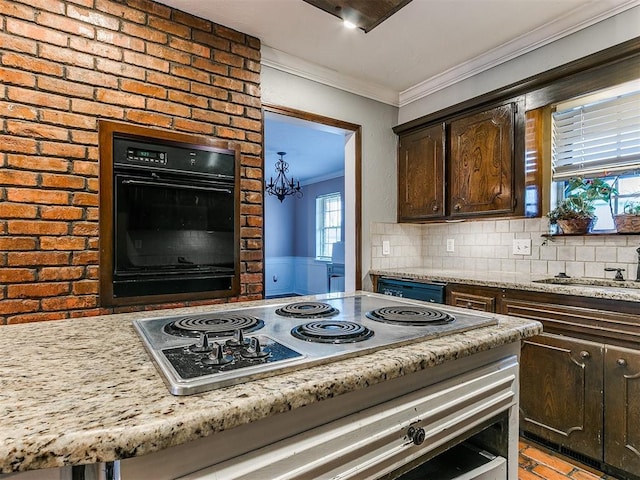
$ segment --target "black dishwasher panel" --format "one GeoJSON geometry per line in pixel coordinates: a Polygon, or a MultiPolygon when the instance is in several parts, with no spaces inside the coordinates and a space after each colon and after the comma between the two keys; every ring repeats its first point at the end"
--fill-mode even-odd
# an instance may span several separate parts
{"type": "Polygon", "coordinates": [[[378,280],[377,285],[377,293],[406,298],[425,301],[435,303],[445,303],[445,288],[446,284],[433,282],[425,283],[402,279],[387,278],[383,277],[378,280]]]}

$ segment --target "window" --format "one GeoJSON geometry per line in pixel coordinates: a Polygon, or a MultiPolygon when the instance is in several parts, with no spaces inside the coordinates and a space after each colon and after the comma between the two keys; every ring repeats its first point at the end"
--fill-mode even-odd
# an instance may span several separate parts
{"type": "Polygon", "coordinates": [[[614,190],[610,205],[602,200],[595,202],[597,220],[593,230],[598,231],[614,230],[614,225],[612,216],[623,212],[624,206],[627,202],[640,200],[640,81],[635,81],[601,92],[557,105],[552,116],[552,204],[562,199],[569,179],[577,177],[590,178],[600,178],[608,183],[614,190]]]}
{"type": "Polygon", "coordinates": [[[342,220],[342,207],[341,194],[337,192],[316,197],[316,260],[331,261],[333,244],[341,240],[342,220]]]}

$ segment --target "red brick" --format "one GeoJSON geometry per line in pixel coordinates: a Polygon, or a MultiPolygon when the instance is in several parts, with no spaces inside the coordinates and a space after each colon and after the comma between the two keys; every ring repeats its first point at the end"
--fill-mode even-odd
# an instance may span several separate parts
{"type": "Polygon", "coordinates": [[[261,133],[251,132],[247,132],[246,135],[246,139],[248,142],[252,142],[262,144],[263,138],[261,133]]]}
{"type": "Polygon", "coordinates": [[[124,34],[130,35],[144,39],[149,42],[164,44],[168,42],[168,38],[167,34],[162,31],[154,30],[149,28],[145,26],[141,26],[133,23],[123,22],[121,29],[124,34]]]}
{"type": "Polygon", "coordinates": [[[42,299],[41,303],[43,311],[50,311],[78,309],[92,308],[97,306],[97,297],[93,296],[84,296],[76,297],[68,296],[66,297],[46,298],[42,299]]]}
{"type": "Polygon", "coordinates": [[[167,98],[167,92],[166,88],[134,80],[126,79],[120,79],[120,87],[122,90],[134,93],[148,97],[153,97],[163,99],[167,98]]]}
{"type": "Polygon", "coordinates": [[[151,0],[129,0],[128,5],[132,6],[131,7],[139,9],[151,14],[168,19],[171,15],[172,9],[156,2],[151,0]]]}
{"type": "Polygon", "coordinates": [[[41,185],[44,187],[54,187],[63,190],[74,190],[83,189],[85,186],[85,182],[84,178],[78,176],[70,175],[60,175],[49,174],[42,176],[41,185]]]}
{"type": "Polygon", "coordinates": [[[183,37],[184,38],[189,38],[191,34],[191,28],[184,25],[180,25],[170,21],[163,18],[159,18],[154,16],[149,16],[148,21],[149,26],[154,29],[171,34],[183,37]]]}
{"type": "Polygon", "coordinates": [[[72,265],[98,265],[98,251],[79,251],[77,252],[73,252],[72,257],[72,265]]]}
{"type": "Polygon", "coordinates": [[[26,87],[34,87],[36,83],[36,76],[31,73],[25,72],[23,71],[5,68],[0,68],[0,77],[5,84],[12,84],[21,86],[26,87]]]}
{"type": "Polygon", "coordinates": [[[28,323],[44,321],[50,321],[63,319],[68,317],[67,312],[61,312],[49,313],[39,312],[30,314],[10,316],[7,320],[7,324],[13,324],[28,323]]]}
{"type": "Polygon", "coordinates": [[[11,19],[7,19],[6,28],[8,32],[19,36],[60,46],[67,46],[69,39],[69,35],[57,31],[34,23],[11,19]]]}
{"type": "Polygon", "coordinates": [[[260,84],[260,77],[259,73],[252,72],[241,68],[230,67],[229,72],[230,77],[239,79],[247,82],[251,82],[256,84],[256,85],[260,84]]]}
{"type": "Polygon", "coordinates": [[[217,100],[213,99],[209,99],[209,108],[215,111],[227,113],[231,115],[244,115],[245,107],[231,103],[217,100]]]}
{"type": "Polygon", "coordinates": [[[230,92],[231,96],[231,100],[232,102],[251,107],[261,108],[261,102],[259,97],[255,97],[239,93],[234,92],[230,92]]]}
{"type": "Polygon", "coordinates": [[[37,84],[39,89],[42,90],[54,92],[61,95],[76,97],[93,98],[93,86],[83,85],[76,82],[72,82],[60,79],[48,77],[39,77],[37,84]]]}
{"type": "Polygon", "coordinates": [[[151,98],[152,99],[147,99],[146,106],[147,110],[159,112],[169,115],[183,117],[189,117],[191,111],[189,107],[175,103],[171,102],[164,101],[151,98]]]}
{"type": "Polygon", "coordinates": [[[119,47],[111,45],[107,45],[101,42],[92,41],[82,38],[72,37],[69,42],[70,48],[99,57],[104,57],[118,61],[122,59],[123,55],[122,51],[119,47]]]}
{"type": "MultiPolygon", "coordinates": [[[[98,145],[98,132],[94,132],[80,131],[73,130],[71,133],[72,142],[76,144],[93,145],[98,145]]],[[[109,111],[110,110],[116,107],[109,107],[109,111]]],[[[103,113],[101,108],[101,114],[103,113]]]]}
{"type": "Polygon", "coordinates": [[[42,281],[55,281],[76,280],[82,278],[84,271],[84,267],[71,267],[65,266],[63,267],[43,267],[39,272],[38,279],[42,281]]]}
{"type": "Polygon", "coordinates": [[[69,253],[65,252],[45,252],[37,251],[35,252],[9,252],[7,255],[7,264],[11,266],[31,266],[54,265],[68,265],[69,253]]]}
{"type": "Polygon", "coordinates": [[[15,101],[19,103],[31,104],[44,107],[48,107],[65,110],[69,108],[69,99],[65,97],[18,87],[8,87],[7,94],[8,99],[15,101]]]}
{"type": "Polygon", "coordinates": [[[0,268],[0,283],[6,284],[10,283],[29,282],[33,282],[37,276],[35,274],[36,270],[34,269],[18,268],[0,268]]]}
{"type": "Polygon", "coordinates": [[[37,176],[35,173],[15,170],[2,169],[4,170],[0,170],[0,184],[5,185],[10,185],[33,186],[37,185],[37,176]]]}
{"type": "Polygon", "coordinates": [[[198,70],[194,68],[181,65],[177,65],[173,64],[170,68],[171,75],[176,75],[180,77],[187,78],[199,82],[207,84],[210,80],[210,76],[208,73],[198,70]]]}
{"type": "MultiPolygon", "coordinates": [[[[12,102],[0,102],[0,118],[12,118],[33,121],[38,121],[38,109],[34,107],[26,106],[22,105],[12,102]]],[[[2,73],[0,70],[0,77],[2,73]]]]}
{"type": "Polygon", "coordinates": [[[95,193],[91,193],[79,192],[73,194],[72,204],[78,206],[99,206],[99,196],[95,193]]]}
{"type": "Polygon", "coordinates": [[[243,57],[226,52],[222,51],[213,51],[213,59],[217,62],[225,64],[231,66],[240,68],[244,65],[244,61],[243,57]]]}
{"type": "MultiPolygon", "coordinates": [[[[74,161],[72,167],[73,174],[77,174],[87,176],[99,176],[99,167],[96,162],[86,161],[88,162],[80,161],[74,161]]],[[[93,190],[92,188],[89,189],[93,190]]]]}
{"type": "Polygon", "coordinates": [[[99,282],[92,280],[85,280],[81,281],[75,282],[72,285],[72,293],[76,295],[81,295],[98,294],[99,288],[99,282]]]}
{"type": "Polygon", "coordinates": [[[172,118],[168,116],[162,115],[157,113],[153,113],[142,110],[128,110],[126,113],[126,120],[137,123],[145,125],[152,125],[160,127],[170,127],[172,124],[172,118]]]}
{"type": "MultiPolygon", "coordinates": [[[[57,15],[46,12],[40,12],[36,19],[37,24],[48,26],[51,25],[55,25],[56,29],[76,35],[88,38],[95,38],[95,28],[84,22],[73,19],[65,16],[57,15]]],[[[74,7],[69,6],[67,12],[74,7]]]]}
{"type": "Polygon", "coordinates": [[[84,209],[79,207],[63,206],[40,206],[40,215],[42,219],[49,220],[79,220],[83,218],[84,213],[84,209]]]}
{"type": "Polygon", "coordinates": [[[217,75],[228,76],[230,67],[226,65],[219,63],[214,62],[207,58],[194,58],[192,62],[192,66],[200,70],[204,70],[213,73],[217,75]]]}
{"type": "Polygon", "coordinates": [[[203,31],[210,32],[212,29],[212,25],[210,21],[195,16],[181,11],[179,10],[173,9],[171,13],[172,13],[172,20],[203,31]]]}
{"type": "Polygon", "coordinates": [[[261,63],[248,60],[245,60],[244,64],[244,68],[252,72],[259,73],[261,72],[261,63]]]}
{"type": "Polygon", "coordinates": [[[160,71],[165,73],[169,72],[169,62],[165,60],[157,58],[141,53],[129,51],[124,51],[123,56],[123,61],[135,65],[149,69],[160,71]]]}
{"type": "Polygon", "coordinates": [[[91,117],[84,115],[80,115],[66,112],[51,110],[43,110],[41,113],[41,121],[45,123],[51,123],[71,127],[86,129],[97,129],[97,122],[96,118],[91,117]]]}
{"type": "Polygon", "coordinates": [[[191,83],[187,80],[181,78],[177,78],[170,75],[164,74],[159,72],[149,71],[147,75],[147,81],[151,83],[163,86],[163,88],[186,91],[189,91],[191,87],[191,83]]]}
{"type": "Polygon", "coordinates": [[[36,283],[34,284],[25,284],[9,285],[7,288],[7,298],[22,298],[49,297],[69,293],[70,288],[68,283],[36,283]]]}
{"type": "MultiPolygon", "coordinates": [[[[116,119],[124,119],[124,110],[122,107],[111,105],[105,105],[98,102],[76,99],[72,99],[71,104],[71,111],[79,113],[85,113],[89,115],[95,115],[99,108],[101,117],[116,119]]],[[[90,142],[80,140],[72,135],[73,142],[86,143],[90,142]]],[[[125,95],[120,93],[119,95],[125,95]]]]}
{"type": "Polygon", "coordinates": [[[69,201],[69,194],[66,192],[47,190],[20,188],[7,188],[6,191],[7,200],[12,202],[35,203],[50,205],[54,204],[61,205],[66,205],[69,201]]]}
{"type": "Polygon", "coordinates": [[[68,231],[68,224],[65,222],[52,221],[20,220],[17,219],[9,222],[8,229],[9,234],[20,235],[65,235],[68,231]]]}
{"type": "Polygon", "coordinates": [[[68,65],[66,78],[70,81],[88,84],[91,85],[100,85],[101,87],[112,88],[118,88],[118,79],[116,76],[110,75],[100,72],[96,72],[91,70],[69,66],[68,65]]]}
{"type": "Polygon", "coordinates": [[[250,130],[258,132],[262,131],[262,122],[248,119],[240,117],[231,117],[231,126],[246,130],[250,130]]]}
{"type": "Polygon", "coordinates": [[[31,6],[39,10],[43,10],[48,11],[55,13],[64,14],[65,10],[65,6],[63,2],[59,0],[17,0],[23,3],[26,3],[31,6]]]}
{"type": "Polygon", "coordinates": [[[239,140],[243,140],[245,137],[245,133],[244,131],[218,126],[217,126],[215,130],[215,135],[221,138],[239,140]]]}
{"type": "MultiPolygon", "coordinates": [[[[37,207],[33,205],[16,203],[0,202],[0,218],[20,218],[24,219],[31,218],[36,218],[37,214],[37,207]]],[[[2,249],[0,247],[0,252],[2,249]]]]}
{"type": "Polygon", "coordinates": [[[80,236],[97,236],[99,232],[98,229],[98,224],[95,222],[75,222],[72,226],[72,234],[80,236]]]}
{"type": "Polygon", "coordinates": [[[106,15],[93,9],[80,8],[73,5],[68,5],[67,8],[66,13],[68,17],[96,26],[112,30],[118,30],[120,25],[119,20],[110,15],[106,15]]]}
{"type": "MultiPolygon", "coordinates": [[[[37,43],[30,39],[22,38],[18,38],[13,35],[10,35],[0,31],[0,49],[6,50],[10,50],[22,53],[35,55],[37,52],[37,43]]],[[[6,61],[3,57],[2,63],[6,65],[11,65],[6,61]]],[[[8,52],[3,54],[7,56],[8,52]]]]}
{"type": "Polygon", "coordinates": [[[172,62],[176,62],[181,63],[187,65],[191,63],[191,55],[182,51],[177,50],[173,48],[169,48],[163,45],[151,43],[147,44],[146,53],[155,57],[157,57],[172,62]]]}
{"type": "MultiPolygon", "coordinates": [[[[37,310],[39,306],[39,300],[2,300],[0,303],[0,315],[4,315],[18,313],[29,312],[37,310]]],[[[8,323],[13,323],[15,322],[8,321],[8,323]]]]}
{"type": "Polygon", "coordinates": [[[245,43],[246,37],[243,33],[236,31],[224,26],[216,24],[214,27],[214,33],[219,36],[230,40],[233,42],[242,44],[245,43]]]}
{"type": "Polygon", "coordinates": [[[138,95],[133,95],[128,93],[99,88],[96,88],[96,99],[99,101],[111,104],[120,105],[132,108],[145,108],[145,97],[138,95]]]}
{"type": "Polygon", "coordinates": [[[85,210],[85,220],[90,221],[98,221],[99,219],[99,210],[98,208],[94,208],[86,207],[85,210]]]}
{"type": "Polygon", "coordinates": [[[210,57],[211,53],[211,49],[205,46],[194,42],[190,40],[185,40],[178,38],[174,37],[170,37],[169,42],[169,46],[178,50],[190,53],[197,56],[206,58],[210,57]]]}
{"type": "Polygon", "coordinates": [[[239,92],[244,92],[244,82],[224,77],[220,77],[216,76],[218,77],[214,77],[213,85],[226,90],[233,90],[239,92]]]}
{"type": "Polygon", "coordinates": [[[221,88],[208,85],[194,83],[191,88],[191,92],[197,95],[201,95],[207,97],[211,99],[222,100],[228,100],[229,96],[229,92],[221,88]]]}
{"type": "Polygon", "coordinates": [[[249,95],[256,97],[260,97],[261,95],[261,90],[259,85],[247,84],[246,82],[244,85],[244,92],[249,95]]]}
{"type": "Polygon", "coordinates": [[[105,72],[117,76],[142,80],[145,78],[146,73],[144,69],[138,66],[126,64],[122,62],[119,62],[104,58],[95,58],[96,70],[105,72]]]}
{"type": "Polygon", "coordinates": [[[214,48],[215,50],[224,51],[230,51],[230,44],[229,40],[210,33],[197,30],[193,30],[193,38],[196,42],[201,43],[214,48]]]}
{"type": "Polygon", "coordinates": [[[26,138],[21,138],[10,135],[0,135],[0,149],[5,152],[36,153],[37,149],[37,143],[34,139],[26,138]]]}
{"type": "Polygon", "coordinates": [[[31,122],[15,120],[6,120],[6,131],[11,134],[34,138],[40,138],[65,141],[69,140],[68,129],[31,122]]]}
{"type": "Polygon", "coordinates": [[[87,159],[89,160],[98,161],[99,157],[99,151],[97,147],[88,147],[87,152],[87,159]]]}
{"type": "Polygon", "coordinates": [[[40,237],[40,247],[42,251],[53,250],[61,251],[76,250],[84,250],[86,246],[86,239],[83,237],[64,236],[60,237],[40,237]]]}
{"type": "Polygon", "coordinates": [[[252,48],[244,45],[232,43],[231,46],[231,52],[235,54],[252,60],[258,63],[261,59],[260,49],[252,48]]]}
{"type": "Polygon", "coordinates": [[[209,124],[180,118],[174,118],[174,127],[179,130],[209,135],[213,135],[213,126],[209,124]]]}
{"type": "MultiPolygon", "coordinates": [[[[129,36],[121,33],[105,30],[98,29],[96,32],[96,40],[103,43],[136,51],[143,52],[145,49],[145,43],[142,39],[129,36]]],[[[117,5],[110,1],[109,1],[113,5],[117,5]]]]}
{"type": "Polygon", "coordinates": [[[99,190],[100,183],[98,178],[88,178],[87,181],[87,185],[86,190],[89,192],[93,192],[97,193],[99,190]]]}
{"type": "Polygon", "coordinates": [[[0,244],[2,247],[0,250],[7,251],[21,251],[36,250],[36,242],[34,238],[18,237],[5,237],[0,237],[0,244]]]}
{"type": "Polygon", "coordinates": [[[95,8],[106,13],[138,23],[142,24],[146,22],[146,14],[140,11],[112,1],[113,0],[96,0],[95,4],[95,8]]]}
{"type": "Polygon", "coordinates": [[[230,116],[225,114],[219,113],[214,111],[202,110],[193,110],[192,117],[196,120],[198,120],[216,125],[229,125],[230,121],[230,116]]]}
{"type": "MultiPolygon", "coordinates": [[[[58,77],[62,77],[65,68],[59,63],[54,61],[50,61],[39,58],[15,54],[5,54],[2,58],[4,65],[13,66],[34,72],[40,75],[46,75],[58,77]]],[[[44,95],[37,92],[33,92],[38,95],[44,95]]],[[[28,102],[31,103],[44,103],[42,102],[28,102]]],[[[62,108],[66,108],[65,106],[61,106],[62,108]]],[[[44,104],[49,104],[45,102],[44,104]]]]}
{"type": "Polygon", "coordinates": [[[248,118],[256,119],[258,120],[262,120],[262,110],[258,108],[246,108],[245,112],[245,116],[248,118]]]}
{"type": "Polygon", "coordinates": [[[15,17],[31,21],[35,19],[36,10],[28,6],[6,1],[2,1],[4,2],[0,2],[0,15],[7,17],[15,17]]]}

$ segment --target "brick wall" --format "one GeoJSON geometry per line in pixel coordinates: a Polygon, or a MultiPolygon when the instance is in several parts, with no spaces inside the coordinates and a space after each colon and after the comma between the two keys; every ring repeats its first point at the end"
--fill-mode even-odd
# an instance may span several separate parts
{"type": "MultiPolygon", "coordinates": [[[[260,40],[148,0],[1,0],[0,13],[0,324],[69,318],[110,312],[98,306],[98,118],[102,118],[238,141],[241,146],[241,295],[234,300],[262,298],[262,117],[260,95],[260,40]]],[[[178,305],[153,305],[158,308],[178,305]]]]}

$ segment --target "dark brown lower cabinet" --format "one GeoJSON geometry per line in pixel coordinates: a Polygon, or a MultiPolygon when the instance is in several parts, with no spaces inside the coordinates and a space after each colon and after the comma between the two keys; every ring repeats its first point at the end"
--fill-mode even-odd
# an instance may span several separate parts
{"type": "Polygon", "coordinates": [[[521,357],[520,419],[522,429],[561,446],[598,460],[602,460],[603,390],[603,364],[604,348],[602,344],[553,335],[543,334],[523,341],[521,357]]]}
{"type": "Polygon", "coordinates": [[[640,477],[640,351],[607,345],[605,349],[604,360],[604,368],[605,388],[604,401],[607,414],[605,421],[605,432],[604,459],[607,464],[640,477]]]}

